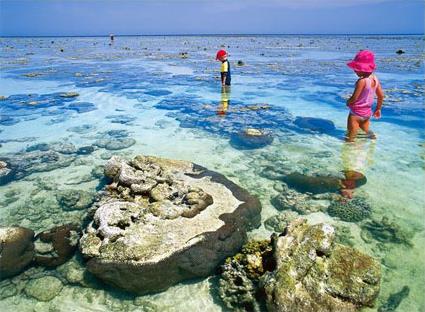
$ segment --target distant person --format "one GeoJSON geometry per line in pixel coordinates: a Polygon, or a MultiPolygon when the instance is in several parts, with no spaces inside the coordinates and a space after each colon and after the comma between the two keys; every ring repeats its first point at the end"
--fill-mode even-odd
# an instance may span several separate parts
{"type": "Polygon", "coordinates": [[[113,42],[114,40],[114,34],[110,34],[110,41],[113,42]]]}
{"type": "Polygon", "coordinates": [[[348,133],[346,139],[349,142],[353,142],[360,127],[372,140],[376,138],[373,132],[369,131],[370,119],[373,115],[378,120],[381,116],[381,112],[384,96],[383,90],[379,81],[375,74],[372,74],[376,67],[374,60],[374,56],[373,52],[367,50],[363,50],[358,52],[353,60],[347,64],[356,74],[359,78],[356,83],[354,92],[347,102],[350,111],[347,122],[347,129],[348,133]],[[377,104],[376,108],[372,113],[372,108],[375,96],[376,93],[377,99],[377,104]]]}
{"type": "Polygon", "coordinates": [[[219,50],[216,55],[216,60],[217,60],[222,62],[221,67],[221,82],[222,86],[230,86],[231,84],[231,79],[230,64],[227,58],[228,56],[227,52],[224,50],[219,50]]]}

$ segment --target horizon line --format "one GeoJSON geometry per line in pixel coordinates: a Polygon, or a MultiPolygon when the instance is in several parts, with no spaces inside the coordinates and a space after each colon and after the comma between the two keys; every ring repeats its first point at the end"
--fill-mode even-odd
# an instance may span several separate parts
{"type": "MultiPolygon", "coordinates": [[[[184,37],[185,36],[228,36],[228,37],[233,36],[415,36],[424,35],[425,33],[245,33],[223,34],[218,33],[216,34],[211,33],[209,34],[115,34],[111,33],[116,37],[154,37],[163,36],[167,37],[178,36],[184,37]]],[[[111,34],[98,34],[96,35],[0,35],[0,38],[46,38],[69,37],[109,37],[111,34]]]]}

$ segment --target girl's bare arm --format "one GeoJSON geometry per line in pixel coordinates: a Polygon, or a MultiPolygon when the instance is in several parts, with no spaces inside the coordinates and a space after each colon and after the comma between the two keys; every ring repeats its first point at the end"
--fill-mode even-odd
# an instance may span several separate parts
{"type": "Polygon", "coordinates": [[[374,112],[374,117],[379,118],[381,117],[381,109],[383,104],[384,96],[384,92],[380,83],[379,81],[376,89],[377,101],[377,106],[374,112]]]}
{"type": "Polygon", "coordinates": [[[356,101],[360,95],[364,88],[366,83],[364,79],[360,79],[356,81],[355,89],[352,95],[347,101],[347,105],[349,105],[356,101]]]}

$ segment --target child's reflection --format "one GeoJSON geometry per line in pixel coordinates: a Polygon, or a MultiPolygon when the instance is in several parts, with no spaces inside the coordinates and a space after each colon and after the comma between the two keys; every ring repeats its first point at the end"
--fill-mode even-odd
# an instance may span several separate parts
{"type": "Polygon", "coordinates": [[[230,98],[230,86],[222,86],[221,93],[221,100],[216,114],[224,116],[228,110],[229,106],[230,98]]]}
{"type": "Polygon", "coordinates": [[[366,184],[367,180],[365,173],[368,168],[372,165],[376,142],[374,140],[362,141],[359,140],[355,142],[343,144],[341,155],[344,175],[344,179],[341,180],[341,195],[347,198],[352,198],[354,194],[354,189],[366,184]]]}

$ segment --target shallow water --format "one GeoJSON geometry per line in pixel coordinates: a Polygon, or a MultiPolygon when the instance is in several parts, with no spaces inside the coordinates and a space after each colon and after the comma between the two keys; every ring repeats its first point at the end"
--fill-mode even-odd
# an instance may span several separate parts
{"type": "MultiPolygon", "coordinates": [[[[379,220],[384,216],[397,223],[411,239],[412,245],[363,240],[359,224],[343,222],[318,211],[306,217],[312,222],[325,221],[350,227],[354,246],[380,259],[383,271],[382,286],[377,307],[406,284],[410,289],[409,296],[402,301],[397,311],[425,311],[423,292],[425,288],[424,177],[425,144],[424,139],[424,39],[420,36],[282,36],[192,37],[118,37],[111,46],[108,38],[0,38],[0,96],[8,97],[0,101],[0,158],[19,159],[27,152],[47,148],[59,150],[61,167],[32,165],[19,177],[0,186],[0,217],[2,226],[21,225],[39,232],[67,222],[81,223],[85,216],[83,210],[67,211],[57,203],[56,194],[63,189],[78,189],[94,192],[102,186],[99,178],[90,172],[113,154],[128,156],[144,154],[188,160],[224,174],[260,198],[263,206],[262,221],[278,213],[269,201],[278,194],[281,182],[263,174],[266,167],[278,171],[283,168],[305,173],[340,176],[343,169],[357,170],[367,175],[367,184],[356,190],[355,196],[364,196],[373,208],[373,218],[379,220]],[[375,142],[363,139],[350,147],[343,143],[347,111],[344,98],[351,92],[356,78],[344,64],[356,51],[365,47],[377,53],[378,75],[387,94],[382,120],[372,120],[372,128],[378,138],[375,142]],[[224,97],[230,101],[225,116],[216,114],[224,105],[218,78],[219,65],[214,60],[215,51],[223,46],[228,47],[232,69],[232,88],[224,97]],[[272,144],[258,149],[249,149],[235,142],[235,134],[247,127],[266,129],[274,137],[272,144]],[[316,132],[300,127],[294,122],[298,116],[321,118],[332,121],[337,129],[316,132]],[[64,148],[94,146],[94,152],[85,154],[67,153],[64,148]],[[268,105],[269,109],[247,110],[247,105],[268,105]],[[78,92],[78,97],[64,98],[62,92],[78,92]],[[189,58],[179,57],[181,52],[188,52],[189,58]],[[236,60],[243,60],[245,65],[237,67],[236,60]],[[406,50],[406,54],[396,55],[398,49],[406,50]]],[[[91,287],[67,283],[60,294],[50,302],[37,302],[22,291],[29,279],[45,275],[54,275],[62,279],[61,268],[51,271],[33,268],[18,276],[1,282],[2,311],[184,311],[223,311],[224,307],[216,294],[217,279],[213,277],[177,285],[160,294],[136,297],[106,287],[95,281],[91,287]]],[[[251,238],[266,238],[272,233],[262,227],[250,233],[251,238]]],[[[78,266],[81,260],[76,257],[71,261],[78,266]]]]}

